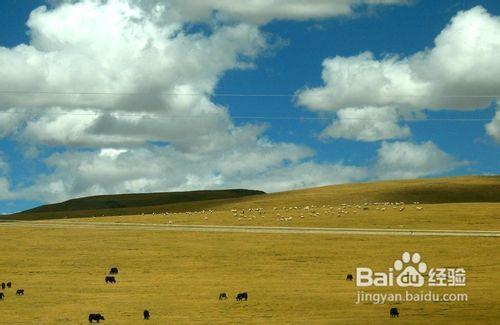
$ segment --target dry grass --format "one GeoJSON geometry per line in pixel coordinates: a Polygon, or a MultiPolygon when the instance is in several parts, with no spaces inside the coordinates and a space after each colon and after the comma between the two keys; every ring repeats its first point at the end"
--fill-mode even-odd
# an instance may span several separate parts
{"type": "MultiPolygon", "coordinates": [[[[73,219],[73,221],[97,222],[183,224],[258,226],[343,227],[354,228],[424,229],[481,230],[500,230],[500,203],[462,203],[458,204],[405,204],[403,211],[399,211],[403,206],[398,205],[368,206],[366,211],[363,206],[330,206],[311,206],[307,209],[303,206],[275,206],[276,210],[269,206],[261,211],[238,208],[235,214],[229,210],[213,210],[213,212],[207,210],[194,213],[160,213],[144,215],[118,216],[73,219]]],[[[260,206],[255,205],[254,209],[260,206]]]]}
{"type": "MultiPolygon", "coordinates": [[[[149,309],[152,315],[151,324],[231,324],[252,323],[263,324],[304,323],[384,324],[388,322],[449,324],[494,323],[500,318],[499,291],[500,258],[498,252],[498,238],[375,236],[348,236],[309,234],[190,233],[135,230],[10,228],[1,227],[0,281],[13,281],[15,289],[6,290],[6,299],[0,302],[0,324],[85,324],[89,313],[103,313],[108,324],[136,324],[142,321],[142,310],[149,309]],[[385,270],[405,251],[418,251],[430,267],[465,267],[467,272],[467,286],[460,289],[446,289],[450,292],[469,294],[469,302],[439,303],[418,302],[397,304],[401,314],[399,320],[390,320],[388,313],[391,305],[355,304],[357,290],[353,282],[345,281],[346,273],[354,273],[357,266],[368,266],[378,270],[385,270]],[[105,285],[104,277],[111,266],[119,266],[117,285],[105,285]],[[249,302],[235,302],[234,297],[238,291],[249,291],[249,302]],[[218,294],[224,291],[230,295],[229,301],[218,301],[218,294]],[[16,297],[13,291],[18,288],[25,288],[26,296],[16,297]]],[[[197,224],[382,228],[500,230],[499,206],[498,199],[480,203],[435,203],[448,199],[462,199],[467,187],[472,198],[488,200],[485,188],[492,188],[488,195],[494,196],[498,187],[498,178],[446,179],[347,185],[212,202],[183,205],[189,212],[206,209],[204,213],[170,213],[164,216],[164,207],[155,207],[156,214],[79,219],[89,221],[197,224]],[[393,202],[406,201],[404,211],[399,211],[400,205],[369,205],[367,210],[363,209],[365,202],[393,202]],[[413,199],[414,193],[422,193],[426,188],[429,192],[420,196],[429,200],[413,199]],[[426,204],[407,204],[414,201],[420,201],[426,204]],[[401,199],[400,193],[407,193],[408,197],[401,199]],[[261,212],[247,209],[263,208],[261,212]],[[231,209],[237,209],[235,217],[231,209]]],[[[398,293],[398,289],[381,291],[398,293]]]]}
{"type": "Polygon", "coordinates": [[[354,272],[356,266],[368,266],[384,271],[405,250],[420,252],[429,266],[465,266],[469,275],[467,287],[451,292],[466,292],[470,295],[468,303],[405,303],[397,305],[401,312],[400,321],[407,323],[492,323],[500,317],[497,275],[500,271],[498,256],[498,240],[494,238],[436,238],[299,235],[176,233],[129,231],[19,229],[6,227],[2,232],[2,258],[0,262],[0,272],[2,280],[13,280],[15,288],[23,287],[27,295],[18,298],[9,290],[5,301],[0,302],[1,322],[11,324],[84,324],[89,312],[101,312],[110,324],[134,324],[140,321],[142,310],[146,308],[152,312],[151,324],[226,323],[387,323],[389,305],[355,304],[356,290],[354,283],[345,281],[345,274],[354,272]],[[120,268],[117,285],[106,285],[103,280],[108,268],[115,265],[120,268]],[[239,291],[249,291],[249,302],[235,302],[233,296],[239,291]],[[231,296],[228,301],[217,301],[218,294],[224,290],[231,296]]]}

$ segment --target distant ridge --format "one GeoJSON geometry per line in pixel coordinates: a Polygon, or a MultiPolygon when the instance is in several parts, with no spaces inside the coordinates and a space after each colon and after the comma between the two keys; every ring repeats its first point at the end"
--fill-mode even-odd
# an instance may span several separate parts
{"type": "Polygon", "coordinates": [[[71,217],[78,216],[83,216],[108,214],[127,214],[157,211],[157,209],[153,207],[194,202],[238,198],[255,195],[262,195],[266,192],[256,190],[238,189],[228,189],[226,190],[209,190],[178,192],[144,193],[132,194],[122,194],[93,196],[73,199],[58,203],[45,205],[24,211],[11,215],[14,219],[43,219],[64,217],[69,213],[71,217]]]}

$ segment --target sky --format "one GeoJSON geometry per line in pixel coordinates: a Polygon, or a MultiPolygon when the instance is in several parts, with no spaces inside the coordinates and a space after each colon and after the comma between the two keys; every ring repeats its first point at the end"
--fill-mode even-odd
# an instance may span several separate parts
{"type": "Polygon", "coordinates": [[[71,198],[99,194],[233,188],[250,188],[271,192],[352,182],[464,175],[500,174],[500,113],[496,99],[500,94],[500,1],[354,0],[277,0],[273,1],[187,0],[39,0],[27,1],[5,0],[0,3],[0,213],[10,213],[71,198]]]}

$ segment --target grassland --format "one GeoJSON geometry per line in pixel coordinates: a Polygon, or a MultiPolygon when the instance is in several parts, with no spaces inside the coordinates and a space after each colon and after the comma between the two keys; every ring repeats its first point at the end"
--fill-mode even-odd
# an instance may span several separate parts
{"type": "Polygon", "coordinates": [[[296,209],[278,206],[276,210],[267,208],[262,212],[239,209],[235,216],[231,210],[220,210],[197,212],[162,213],[124,216],[114,216],[94,218],[83,218],[71,219],[75,222],[81,221],[86,222],[139,223],[185,225],[220,225],[245,226],[311,227],[399,229],[470,230],[500,230],[500,203],[458,203],[454,204],[406,204],[404,210],[400,211],[400,206],[391,205],[387,206],[369,206],[367,211],[362,208],[337,206],[327,207],[319,206],[307,209],[303,205],[296,209]]]}
{"type": "Polygon", "coordinates": [[[218,234],[138,232],[128,231],[10,229],[2,229],[2,258],[0,262],[0,273],[4,279],[11,279],[16,286],[26,289],[26,296],[17,297],[8,291],[5,301],[0,303],[1,322],[11,324],[84,324],[87,313],[100,311],[110,324],[133,324],[139,322],[142,310],[146,308],[152,312],[154,324],[225,323],[387,323],[389,305],[356,304],[356,290],[353,283],[345,281],[344,277],[358,266],[370,266],[384,271],[405,250],[420,252],[428,265],[462,266],[467,268],[469,282],[466,287],[455,291],[469,293],[468,303],[405,303],[397,305],[401,312],[400,321],[404,323],[492,323],[500,318],[499,299],[499,283],[496,276],[500,270],[498,259],[498,240],[494,238],[439,238],[331,236],[310,235],[218,234]],[[105,285],[103,280],[108,267],[118,265],[120,272],[117,285],[105,285]],[[249,291],[249,302],[236,302],[233,298],[238,291],[249,291]],[[228,292],[232,298],[227,301],[217,301],[218,293],[222,291],[228,292]]]}
{"type": "MultiPolygon", "coordinates": [[[[384,324],[391,322],[410,324],[495,324],[500,318],[500,257],[498,251],[499,238],[384,236],[339,235],[167,232],[124,229],[52,229],[0,227],[1,237],[0,281],[13,281],[14,289],[25,288],[26,295],[18,298],[13,291],[6,290],[6,299],[0,302],[0,324],[85,324],[88,313],[103,313],[108,324],[136,324],[141,322],[142,310],[149,309],[152,315],[151,324],[384,324]],[[345,281],[346,273],[354,273],[357,266],[368,266],[384,272],[404,251],[419,252],[430,267],[464,267],[468,273],[466,287],[435,290],[441,292],[468,293],[468,302],[412,302],[378,305],[368,303],[356,304],[357,293],[356,283],[345,281]],[[104,278],[110,266],[119,266],[117,285],[105,285],[104,278]],[[249,302],[236,302],[233,296],[240,291],[249,292],[249,302]],[[400,308],[400,319],[388,319],[391,305],[400,308]],[[224,302],[217,300],[219,292],[227,292],[231,298],[224,302]]],[[[328,227],[500,230],[500,202],[494,200],[499,178],[468,178],[462,179],[413,181],[347,185],[207,202],[183,203],[191,212],[167,212],[164,205],[153,214],[72,219],[72,222],[135,222],[152,223],[328,227]],[[403,198],[399,197],[403,187],[407,193],[421,192],[426,187],[434,194],[403,198]],[[472,195],[479,202],[471,202],[463,198],[468,181],[472,195]]],[[[375,291],[397,293],[403,290],[394,288],[375,291]]]]}

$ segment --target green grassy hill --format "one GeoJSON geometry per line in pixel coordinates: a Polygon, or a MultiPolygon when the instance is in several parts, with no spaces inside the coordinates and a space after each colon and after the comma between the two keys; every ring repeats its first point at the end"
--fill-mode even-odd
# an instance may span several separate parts
{"type": "Polygon", "coordinates": [[[42,206],[9,216],[15,219],[40,219],[124,215],[135,215],[145,213],[197,211],[205,209],[229,209],[235,207],[245,208],[250,207],[293,206],[305,205],[362,204],[366,202],[419,202],[423,204],[487,202],[500,202],[500,176],[470,176],[462,177],[373,182],[336,185],[268,194],[260,191],[238,190],[202,191],[141,194],[106,195],[75,199],[61,203],[42,206]]]}

